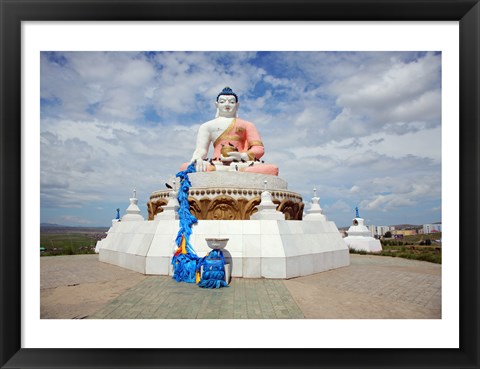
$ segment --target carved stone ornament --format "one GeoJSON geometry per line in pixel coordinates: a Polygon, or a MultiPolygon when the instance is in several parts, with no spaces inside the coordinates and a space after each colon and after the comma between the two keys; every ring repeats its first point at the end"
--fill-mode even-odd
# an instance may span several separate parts
{"type": "Polygon", "coordinates": [[[260,202],[260,196],[249,200],[244,198],[236,199],[227,195],[221,195],[212,199],[208,198],[203,198],[199,200],[189,196],[190,209],[191,213],[198,219],[205,220],[248,220],[252,214],[256,211],[256,207],[260,202]]]}
{"type": "MultiPolygon", "coordinates": [[[[189,196],[190,212],[199,220],[249,220],[252,215],[257,212],[257,206],[261,203],[260,195],[249,199],[245,198],[236,199],[230,196],[222,194],[213,198],[204,197],[200,199],[189,196]]],[[[278,205],[277,210],[285,214],[285,220],[302,220],[304,206],[303,202],[296,202],[288,198],[281,200],[273,197],[273,202],[278,205]]],[[[148,209],[148,220],[153,220],[155,215],[163,211],[163,206],[167,204],[168,200],[158,197],[147,203],[148,209]]]]}
{"type": "MultiPolygon", "coordinates": [[[[284,199],[284,200],[280,202],[279,207],[278,205],[277,210],[282,212],[285,216],[286,221],[287,220],[302,220],[304,206],[303,202],[298,203],[293,201],[289,199],[284,199]]],[[[275,204],[275,199],[274,202],[275,204]]]]}
{"type": "Polygon", "coordinates": [[[167,205],[168,201],[167,199],[163,198],[157,198],[157,199],[149,201],[147,204],[148,212],[148,220],[153,220],[155,215],[164,211],[163,206],[167,205]]]}

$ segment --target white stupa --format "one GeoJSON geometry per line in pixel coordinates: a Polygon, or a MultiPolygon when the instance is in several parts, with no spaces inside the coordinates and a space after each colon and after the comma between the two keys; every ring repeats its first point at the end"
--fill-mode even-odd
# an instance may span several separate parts
{"type": "Polygon", "coordinates": [[[321,198],[317,197],[317,191],[315,187],[313,190],[314,196],[311,201],[311,206],[309,210],[304,217],[305,220],[310,220],[325,221],[326,223],[327,219],[326,217],[323,213],[323,211],[320,206],[320,199],[321,198]]]}
{"type": "Polygon", "coordinates": [[[143,221],[144,219],[138,206],[138,200],[136,197],[136,189],[134,189],[133,192],[133,197],[128,200],[130,200],[130,204],[128,208],[126,209],[126,213],[121,219],[121,221],[143,221]]]}
{"type": "Polygon", "coordinates": [[[117,214],[116,218],[112,220],[112,226],[107,233],[107,238],[98,241],[96,245],[95,252],[99,253],[101,248],[108,243],[107,239],[109,235],[110,231],[114,226],[123,222],[132,222],[145,221],[144,217],[141,215],[141,211],[138,206],[138,200],[136,196],[136,190],[134,187],[133,193],[133,197],[128,200],[130,200],[130,204],[126,210],[126,214],[124,214],[120,219],[120,210],[121,209],[117,208],[117,214]]]}
{"type": "Polygon", "coordinates": [[[359,216],[358,207],[356,209],[356,216],[353,220],[352,225],[347,232],[348,236],[343,239],[349,248],[359,251],[373,252],[373,253],[382,251],[382,247],[380,241],[372,237],[370,232],[368,228],[364,225],[364,219],[359,216]]]}
{"type": "Polygon", "coordinates": [[[253,220],[285,220],[285,215],[281,212],[277,210],[277,205],[273,203],[271,193],[266,189],[267,185],[267,180],[264,180],[264,190],[261,195],[261,201],[257,208],[258,211],[250,217],[253,220]]]}
{"type": "Polygon", "coordinates": [[[173,188],[169,192],[167,205],[163,206],[163,211],[155,215],[154,220],[166,220],[170,219],[171,220],[179,220],[178,214],[179,204],[177,197],[178,194],[176,190],[176,180],[172,180],[173,188]]]}

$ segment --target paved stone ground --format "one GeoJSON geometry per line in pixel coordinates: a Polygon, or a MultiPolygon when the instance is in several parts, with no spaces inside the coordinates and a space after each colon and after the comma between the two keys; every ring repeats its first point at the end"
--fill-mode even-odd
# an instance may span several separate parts
{"type": "Polygon", "coordinates": [[[398,258],[352,254],[350,259],[352,264],[348,267],[337,269],[309,276],[292,279],[284,282],[293,297],[302,310],[306,318],[351,319],[416,319],[441,318],[441,266],[437,264],[398,258]]]}
{"type": "Polygon", "coordinates": [[[285,280],[250,279],[233,278],[229,287],[216,290],[203,289],[192,284],[178,283],[167,276],[146,276],[115,266],[99,262],[97,255],[41,257],[41,318],[140,319],[295,319],[303,318],[316,319],[436,319],[441,318],[441,265],[389,257],[358,255],[351,255],[351,266],[304,277],[285,280]]]}
{"type": "Polygon", "coordinates": [[[144,275],[115,266],[99,262],[98,255],[76,255],[74,256],[61,256],[41,257],[41,275],[40,279],[41,291],[41,318],[50,319],[78,319],[85,318],[91,315],[113,299],[145,279],[144,275]]]}
{"type": "Polygon", "coordinates": [[[106,318],[117,319],[125,318],[130,319],[237,319],[304,318],[303,314],[281,281],[260,279],[254,280],[237,278],[233,279],[229,287],[220,289],[202,289],[193,284],[179,283],[168,277],[159,276],[148,278],[118,297],[104,308],[90,317],[94,319],[106,318]]]}

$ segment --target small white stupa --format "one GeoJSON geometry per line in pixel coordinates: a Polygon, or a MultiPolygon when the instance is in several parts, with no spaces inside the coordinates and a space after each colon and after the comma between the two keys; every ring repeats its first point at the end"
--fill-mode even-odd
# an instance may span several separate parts
{"type": "Polygon", "coordinates": [[[328,221],[326,217],[323,213],[323,211],[320,206],[320,198],[318,197],[316,192],[317,192],[316,188],[313,189],[314,196],[311,201],[311,206],[309,210],[304,217],[305,220],[328,221]]]}
{"type": "Polygon", "coordinates": [[[121,221],[143,221],[144,219],[138,206],[138,200],[136,197],[136,189],[134,189],[133,192],[133,197],[128,200],[130,200],[130,204],[126,210],[126,214],[121,218],[121,221]]]}
{"type": "Polygon", "coordinates": [[[257,208],[258,211],[250,217],[253,220],[285,220],[285,215],[281,212],[277,210],[277,205],[273,203],[271,193],[266,189],[267,185],[267,180],[264,180],[264,190],[261,194],[261,201],[257,208]]]}
{"type": "Polygon", "coordinates": [[[347,232],[348,236],[344,238],[344,240],[348,247],[357,251],[376,252],[381,252],[382,248],[381,244],[379,240],[372,237],[370,232],[368,228],[364,225],[364,219],[359,216],[358,206],[356,208],[356,215],[354,219],[352,225],[347,232]]]}
{"type": "Polygon", "coordinates": [[[177,197],[178,194],[176,190],[176,182],[177,181],[173,180],[173,187],[169,194],[169,199],[167,204],[163,207],[163,211],[155,215],[154,220],[161,220],[159,219],[165,220],[169,219],[178,220],[179,218],[178,214],[179,204],[177,197]]]}
{"type": "Polygon", "coordinates": [[[105,246],[108,242],[107,240],[109,235],[115,227],[119,226],[121,222],[128,221],[126,222],[133,221],[145,221],[144,217],[141,215],[141,211],[138,206],[138,200],[136,196],[136,188],[134,188],[133,193],[133,197],[128,200],[130,200],[130,204],[126,210],[126,214],[120,218],[120,209],[118,208],[116,209],[117,213],[116,218],[112,220],[112,226],[107,232],[107,238],[102,239],[97,242],[95,250],[96,253],[99,253],[101,248],[105,246]]]}

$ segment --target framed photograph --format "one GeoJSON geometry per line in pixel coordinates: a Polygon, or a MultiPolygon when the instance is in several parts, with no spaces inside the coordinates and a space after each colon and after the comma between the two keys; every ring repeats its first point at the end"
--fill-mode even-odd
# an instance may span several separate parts
{"type": "Polygon", "coordinates": [[[0,47],[1,62],[0,181],[1,234],[0,249],[1,300],[0,309],[0,367],[5,368],[30,367],[34,368],[65,367],[100,368],[234,367],[405,368],[437,367],[452,368],[479,368],[478,352],[480,328],[478,315],[479,271],[478,232],[479,186],[479,128],[480,5],[474,0],[390,1],[267,1],[254,2],[242,0],[219,3],[208,1],[105,1],[19,2],[0,0],[2,32],[0,47]],[[440,59],[442,106],[451,104],[455,108],[447,114],[442,109],[442,219],[451,218],[447,250],[442,257],[452,257],[446,264],[454,267],[442,270],[442,288],[449,283],[446,296],[459,300],[442,302],[442,319],[366,319],[360,325],[352,319],[309,321],[273,319],[269,321],[190,321],[186,319],[165,323],[152,321],[86,320],[40,319],[38,289],[31,288],[38,280],[38,265],[30,261],[37,258],[40,203],[37,191],[40,182],[37,158],[32,153],[39,151],[40,89],[39,76],[41,54],[54,51],[73,52],[168,51],[269,51],[276,58],[285,50],[316,51],[406,51],[415,37],[429,41],[429,31],[432,45],[413,46],[411,50],[426,50],[440,59]],[[433,34],[437,29],[453,41],[447,52],[443,52],[433,34]],[[156,27],[165,27],[163,42],[154,42],[156,27]],[[370,345],[357,340],[368,336],[372,331],[378,334],[370,345]],[[350,39],[356,38],[368,43],[357,46],[350,39]],[[444,170],[443,163],[449,160],[453,169],[444,170]],[[420,342],[424,337],[432,337],[431,342],[420,342]],[[216,335],[207,338],[213,326],[216,335]],[[418,334],[429,329],[429,335],[418,334]]]}

